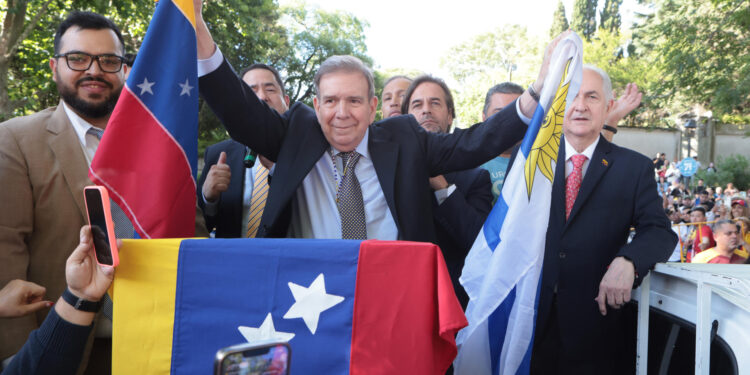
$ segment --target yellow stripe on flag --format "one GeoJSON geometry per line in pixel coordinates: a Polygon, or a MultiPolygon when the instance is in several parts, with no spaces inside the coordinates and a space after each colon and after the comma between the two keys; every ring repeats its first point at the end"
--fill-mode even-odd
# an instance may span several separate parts
{"type": "Polygon", "coordinates": [[[195,15],[193,4],[192,0],[174,0],[173,2],[177,7],[191,23],[194,29],[196,28],[195,15]]]}
{"type": "Polygon", "coordinates": [[[112,374],[170,374],[176,283],[180,239],[165,239],[163,240],[124,240],[119,252],[120,262],[115,274],[113,301],[119,301],[114,303],[113,320],[113,341],[112,374]]]}

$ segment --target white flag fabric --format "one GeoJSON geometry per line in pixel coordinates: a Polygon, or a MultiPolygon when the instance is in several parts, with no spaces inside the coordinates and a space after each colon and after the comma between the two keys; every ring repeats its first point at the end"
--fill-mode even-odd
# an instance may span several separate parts
{"type": "Polygon", "coordinates": [[[460,281],[470,298],[466,313],[470,325],[459,332],[457,339],[459,350],[454,365],[454,373],[458,375],[509,374],[528,374],[533,341],[537,302],[550,208],[552,186],[565,109],[575,97],[581,84],[582,70],[582,42],[577,34],[572,33],[559,42],[553,53],[538,105],[515,159],[507,176],[500,195],[470,251],[466,259],[460,281]]]}

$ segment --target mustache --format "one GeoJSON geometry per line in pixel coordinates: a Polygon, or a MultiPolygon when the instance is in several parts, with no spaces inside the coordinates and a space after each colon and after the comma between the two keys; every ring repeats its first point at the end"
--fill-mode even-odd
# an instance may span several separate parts
{"type": "Polygon", "coordinates": [[[113,85],[105,80],[101,78],[97,77],[84,77],[76,81],[76,86],[79,86],[85,82],[92,81],[100,82],[104,84],[109,88],[112,89],[113,85]]]}

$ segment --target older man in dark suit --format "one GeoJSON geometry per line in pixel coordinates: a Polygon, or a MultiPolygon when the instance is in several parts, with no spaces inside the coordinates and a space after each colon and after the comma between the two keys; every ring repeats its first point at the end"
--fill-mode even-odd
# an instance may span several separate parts
{"type": "Polygon", "coordinates": [[[618,365],[635,359],[618,356],[625,344],[621,306],[630,300],[631,291],[657,262],[666,261],[677,240],[663,211],[653,176],[653,165],[647,157],[609,142],[600,134],[606,117],[613,105],[611,84],[606,73],[595,67],[585,66],[580,90],[565,115],[563,133],[554,180],[535,335],[531,366],[532,374],[612,374],[622,370],[618,365]],[[627,244],[630,227],[635,227],[635,238],[627,244]]]}

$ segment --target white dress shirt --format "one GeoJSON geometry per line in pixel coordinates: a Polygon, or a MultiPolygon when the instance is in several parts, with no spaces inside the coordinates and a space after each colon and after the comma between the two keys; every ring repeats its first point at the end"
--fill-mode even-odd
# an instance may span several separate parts
{"type": "MultiPolygon", "coordinates": [[[[67,106],[64,101],[61,101],[64,109],[75,131],[87,161],[88,166],[90,166],[99,144],[99,139],[92,134],[88,134],[88,130],[95,127],[83,119],[67,106]]],[[[98,129],[103,131],[103,129],[97,128],[98,129]]]]}
{"type": "Polygon", "coordinates": [[[565,154],[566,158],[565,173],[566,179],[574,168],[573,163],[571,159],[572,156],[578,154],[584,154],[587,158],[582,167],[582,180],[585,175],[588,167],[593,156],[593,153],[599,141],[598,136],[595,141],[580,153],[578,153],[572,145],[565,138],[565,154]]]}

